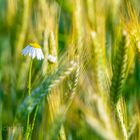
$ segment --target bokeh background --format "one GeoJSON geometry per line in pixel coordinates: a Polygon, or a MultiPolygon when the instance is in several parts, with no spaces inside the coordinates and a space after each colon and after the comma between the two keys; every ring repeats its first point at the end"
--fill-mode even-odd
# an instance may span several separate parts
{"type": "Polygon", "coordinates": [[[140,27],[139,23],[140,7],[140,0],[0,0],[0,140],[8,140],[25,139],[26,124],[27,118],[27,113],[31,112],[30,120],[32,123],[36,105],[39,107],[31,139],[36,140],[92,140],[140,140],[140,103],[139,105],[140,98],[140,27]],[[41,47],[45,57],[44,61],[33,60],[32,79],[32,94],[28,99],[28,83],[29,67],[31,58],[28,56],[24,57],[21,53],[23,48],[27,46],[31,42],[37,42],[41,47]],[[50,54],[58,59],[55,63],[50,63],[46,58],[50,54]]]}

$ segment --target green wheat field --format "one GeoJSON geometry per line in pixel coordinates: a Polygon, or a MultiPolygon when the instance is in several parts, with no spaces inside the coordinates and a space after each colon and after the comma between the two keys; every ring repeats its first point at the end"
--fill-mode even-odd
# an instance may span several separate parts
{"type": "Polygon", "coordinates": [[[0,0],[0,140],[140,140],[140,0],[0,0]],[[42,51],[44,59],[38,60],[39,54],[42,51]],[[26,51],[23,48],[33,48],[26,51]],[[23,52],[28,54],[25,57],[23,52]]]}

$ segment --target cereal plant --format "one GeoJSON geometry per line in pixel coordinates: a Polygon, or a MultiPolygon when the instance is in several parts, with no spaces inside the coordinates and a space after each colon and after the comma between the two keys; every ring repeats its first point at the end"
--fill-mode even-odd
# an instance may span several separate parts
{"type": "Polygon", "coordinates": [[[140,48],[140,0],[0,0],[0,140],[140,140],[140,48]]]}

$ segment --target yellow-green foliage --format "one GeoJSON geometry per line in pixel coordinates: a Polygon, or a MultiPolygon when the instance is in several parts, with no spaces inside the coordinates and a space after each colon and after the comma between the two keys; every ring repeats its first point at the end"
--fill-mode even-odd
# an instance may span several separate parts
{"type": "Polygon", "coordinates": [[[100,140],[104,139],[109,140],[140,140],[140,115],[139,111],[140,91],[140,28],[139,17],[140,11],[139,7],[140,3],[139,0],[0,0],[0,140],[22,140],[26,139],[41,140],[100,140]],[[44,55],[44,59],[39,61],[35,58],[32,62],[30,56],[22,56],[22,49],[32,42],[38,43],[40,45],[44,55]],[[56,58],[55,62],[52,62],[46,58],[50,55],[56,58]]]}

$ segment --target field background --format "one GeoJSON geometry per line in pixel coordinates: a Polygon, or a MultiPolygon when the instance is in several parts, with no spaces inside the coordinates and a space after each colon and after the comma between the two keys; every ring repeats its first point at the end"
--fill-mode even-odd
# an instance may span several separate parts
{"type": "Polygon", "coordinates": [[[140,140],[140,26],[139,22],[140,12],[140,0],[0,0],[0,140],[30,140],[100,140],[140,140]],[[31,58],[21,54],[23,48],[27,46],[32,41],[40,44],[45,57],[42,61],[35,59],[33,60],[31,84],[31,95],[28,97],[28,84],[29,70],[31,58]],[[55,63],[50,63],[46,57],[50,54],[54,56],[58,59],[55,63]],[[27,115],[30,114],[30,125],[32,125],[33,130],[27,130],[27,115]],[[29,138],[25,137],[28,131],[30,134],[29,138]]]}

